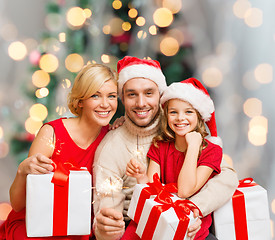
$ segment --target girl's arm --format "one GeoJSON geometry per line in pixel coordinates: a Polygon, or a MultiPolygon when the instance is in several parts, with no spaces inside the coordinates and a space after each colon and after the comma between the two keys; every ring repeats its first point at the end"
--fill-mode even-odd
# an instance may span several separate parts
{"type": "Polygon", "coordinates": [[[154,161],[150,159],[149,160],[149,165],[146,174],[146,167],[140,162],[135,159],[132,159],[128,162],[126,170],[126,175],[133,177],[134,177],[137,179],[137,183],[142,184],[149,182],[153,182],[153,177],[154,173],[158,173],[160,176],[160,165],[158,164],[154,161]]]}
{"type": "Polygon", "coordinates": [[[54,135],[53,128],[49,125],[44,125],[40,130],[33,142],[29,151],[28,158],[21,162],[18,167],[17,173],[13,182],[10,189],[10,201],[12,206],[15,211],[20,211],[25,207],[26,203],[26,178],[28,174],[43,174],[51,172],[53,170],[52,161],[49,157],[51,157],[54,149],[53,144],[53,133],[54,135]]]}
{"type": "Polygon", "coordinates": [[[187,145],[187,149],[185,159],[178,178],[178,193],[179,197],[186,198],[191,196],[199,190],[206,182],[210,176],[213,171],[213,169],[209,167],[205,166],[201,166],[197,167],[197,160],[199,155],[199,151],[202,140],[200,133],[196,132],[191,132],[185,135],[187,145]]]}

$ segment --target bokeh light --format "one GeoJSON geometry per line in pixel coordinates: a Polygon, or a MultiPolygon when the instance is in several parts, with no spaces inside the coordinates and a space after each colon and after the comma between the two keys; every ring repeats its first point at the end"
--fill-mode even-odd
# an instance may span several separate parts
{"type": "Polygon", "coordinates": [[[264,64],[260,64],[255,68],[254,75],[255,73],[255,78],[259,83],[266,84],[272,82],[273,76],[273,68],[271,64],[263,63],[264,64]]]}
{"type": "Polygon", "coordinates": [[[89,9],[87,8],[83,10],[86,18],[90,18],[92,15],[92,11],[89,9]]]}
{"type": "Polygon", "coordinates": [[[173,21],[173,15],[171,11],[169,9],[165,8],[159,8],[154,12],[153,17],[153,19],[155,24],[160,27],[168,27],[173,21]]]}
{"type": "Polygon", "coordinates": [[[145,18],[140,16],[140,18],[139,16],[136,20],[136,24],[139,26],[144,26],[146,22],[145,18]]]}
{"type": "Polygon", "coordinates": [[[4,158],[8,155],[9,151],[9,145],[8,143],[4,141],[0,141],[0,158],[4,158]]]}
{"type": "Polygon", "coordinates": [[[68,79],[63,79],[62,82],[62,84],[61,84],[64,89],[72,87],[71,86],[71,81],[68,79]]]}
{"type": "Polygon", "coordinates": [[[106,25],[104,26],[103,26],[102,30],[105,35],[106,33],[106,35],[111,33],[111,26],[110,25],[106,25]]]}
{"type": "Polygon", "coordinates": [[[35,93],[36,97],[39,98],[43,98],[47,96],[48,96],[49,92],[48,88],[42,87],[44,88],[37,89],[35,93]]]}
{"type": "Polygon", "coordinates": [[[65,65],[67,69],[71,72],[79,72],[82,68],[84,66],[84,62],[83,57],[78,54],[75,53],[68,55],[65,60],[65,65]]]}
{"type": "Polygon", "coordinates": [[[43,70],[49,73],[55,72],[59,65],[58,59],[55,55],[51,54],[44,54],[40,59],[39,63],[39,67],[43,70]]]}
{"type": "Polygon", "coordinates": [[[4,132],[2,127],[0,125],[0,139],[2,139],[4,135],[4,132]]]}
{"type": "Polygon", "coordinates": [[[60,32],[62,33],[59,33],[58,38],[59,36],[59,41],[61,42],[65,42],[66,40],[66,34],[64,32],[60,32]]]}
{"type": "Polygon", "coordinates": [[[261,146],[265,144],[267,140],[267,133],[265,128],[261,126],[255,126],[251,128],[250,128],[248,132],[248,139],[250,142],[251,143],[256,146],[261,146]]]}
{"type": "Polygon", "coordinates": [[[86,15],[83,9],[79,7],[73,7],[69,9],[66,16],[67,21],[71,26],[75,27],[79,27],[83,25],[86,19],[86,15]]]}
{"type": "Polygon", "coordinates": [[[12,58],[14,60],[18,61],[22,60],[26,57],[27,53],[27,49],[24,43],[23,43],[19,41],[15,41],[17,42],[13,42],[9,45],[8,49],[8,53],[11,59],[12,58]]]}
{"type": "Polygon", "coordinates": [[[62,16],[60,14],[56,13],[51,13],[47,14],[47,15],[45,19],[45,24],[47,28],[51,31],[59,31],[62,27],[62,16]]]}
{"type": "Polygon", "coordinates": [[[110,63],[110,59],[109,55],[103,54],[101,57],[101,61],[106,64],[109,63],[110,63]]]}
{"type": "Polygon", "coordinates": [[[124,32],[122,28],[123,20],[117,17],[115,17],[111,19],[109,23],[110,29],[110,34],[114,36],[119,36],[123,34],[124,32]]]}
{"type": "Polygon", "coordinates": [[[25,121],[25,127],[26,131],[32,134],[36,134],[39,130],[42,127],[43,123],[42,121],[37,121],[30,117],[25,121]]]}
{"type": "Polygon", "coordinates": [[[12,41],[17,38],[18,32],[18,31],[15,25],[11,23],[7,23],[3,25],[0,28],[0,36],[5,40],[8,42],[8,41],[12,41]]]}
{"type": "Polygon", "coordinates": [[[114,0],[112,4],[113,8],[116,9],[116,10],[121,8],[122,6],[122,2],[119,0],[114,0]]]}
{"type": "Polygon", "coordinates": [[[154,25],[153,25],[149,27],[149,33],[152,35],[156,35],[157,33],[157,27],[154,25]]]}
{"type": "Polygon", "coordinates": [[[128,16],[131,18],[133,18],[137,17],[138,13],[138,12],[135,8],[131,8],[128,12],[128,16]]]}
{"type": "Polygon", "coordinates": [[[250,117],[253,117],[258,116],[262,114],[262,103],[259,99],[255,98],[248,98],[243,105],[243,110],[246,115],[250,117]]]}
{"type": "Polygon", "coordinates": [[[182,0],[163,0],[163,7],[168,9],[174,14],[178,13],[181,10],[182,6],[182,0]]]}
{"type": "Polygon", "coordinates": [[[145,31],[141,30],[137,33],[137,37],[140,39],[145,39],[147,37],[147,33],[145,31]]]}
{"type": "Polygon", "coordinates": [[[251,8],[247,10],[245,14],[244,19],[245,22],[248,26],[253,28],[261,26],[263,22],[263,14],[262,10],[261,10],[257,8],[251,8]]]}
{"type": "Polygon", "coordinates": [[[223,79],[223,75],[220,69],[219,69],[215,67],[209,67],[204,70],[202,74],[202,80],[207,87],[209,87],[213,88],[218,86],[222,83],[223,79]]]}
{"type": "Polygon", "coordinates": [[[228,155],[227,154],[223,154],[223,158],[232,168],[233,166],[233,162],[232,158],[228,155]]]}
{"type": "Polygon", "coordinates": [[[38,70],[34,72],[32,76],[32,81],[33,85],[39,88],[44,87],[48,85],[50,81],[50,75],[46,72],[43,70],[38,70]]]}
{"type": "Polygon", "coordinates": [[[241,19],[243,19],[245,16],[245,12],[246,14],[247,10],[251,8],[251,3],[247,0],[238,0],[234,3],[233,8],[233,12],[235,16],[241,19]]]}
{"type": "Polygon", "coordinates": [[[57,106],[56,109],[57,114],[61,116],[65,113],[66,113],[67,109],[66,111],[66,107],[62,106],[57,106]]]}
{"type": "Polygon", "coordinates": [[[124,31],[129,31],[131,28],[131,24],[128,22],[124,22],[123,21],[122,28],[124,31]]]}
{"type": "Polygon", "coordinates": [[[30,108],[29,113],[30,117],[36,121],[41,121],[45,120],[48,114],[48,112],[47,108],[43,105],[39,103],[38,103],[36,104],[35,104],[30,108]]]}
{"type": "Polygon", "coordinates": [[[11,205],[8,203],[0,203],[0,221],[2,221],[6,220],[8,215],[12,209],[11,205]]]}
{"type": "Polygon", "coordinates": [[[174,56],[179,50],[179,45],[178,41],[174,38],[170,37],[165,37],[160,43],[160,50],[164,55],[169,56],[174,56]]]}

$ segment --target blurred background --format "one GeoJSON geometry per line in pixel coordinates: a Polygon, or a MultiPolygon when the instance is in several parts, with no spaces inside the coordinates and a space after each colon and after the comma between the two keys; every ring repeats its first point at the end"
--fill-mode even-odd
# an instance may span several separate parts
{"type": "MultiPolygon", "coordinates": [[[[274,154],[275,132],[275,85],[274,78],[275,56],[275,2],[271,0],[260,1],[252,0],[127,0],[66,0],[24,0],[0,0],[0,87],[0,222],[4,220],[10,210],[8,190],[16,173],[18,164],[27,156],[29,147],[36,133],[43,123],[63,116],[70,116],[66,103],[66,97],[76,74],[84,65],[90,62],[104,63],[116,69],[116,62],[126,55],[156,59],[160,62],[168,84],[193,76],[199,79],[207,88],[215,103],[219,135],[223,140],[224,157],[237,171],[239,179],[251,177],[268,191],[272,235],[274,240],[275,200],[275,158],[274,154]]],[[[120,104],[116,117],[123,113],[123,108],[120,104]]]]}

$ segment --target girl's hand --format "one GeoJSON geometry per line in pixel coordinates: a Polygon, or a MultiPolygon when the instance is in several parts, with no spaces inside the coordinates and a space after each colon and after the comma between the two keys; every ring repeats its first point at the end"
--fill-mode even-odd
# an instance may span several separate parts
{"type": "Polygon", "coordinates": [[[185,135],[186,142],[188,146],[188,147],[193,146],[195,146],[200,147],[200,146],[202,142],[202,137],[200,133],[195,131],[191,131],[193,132],[190,132],[185,135]]]}
{"type": "Polygon", "coordinates": [[[29,157],[22,162],[20,164],[17,171],[23,175],[32,174],[45,174],[50,172],[53,171],[54,168],[52,164],[53,164],[53,161],[49,158],[42,154],[38,153],[34,155],[29,157]]]}
{"type": "Polygon", "coordinates": [[[131,159],[128,163],[126,169],[126,175],[133,177],[135,177],[136,179],[140,179],[139,178],[144,176],[146,172],[146,169],[144,165],[140,162],[135,159],[131,159]]]}
{"type": "Polygon", "coordinates": [[[122,126],[125,121],[125,117],[124,116],[120,116],[122,117],[115,119],[115,120],[112,125],[110,124],[109,126],[109,130],[113,130],[121,126],[122,126]]]}

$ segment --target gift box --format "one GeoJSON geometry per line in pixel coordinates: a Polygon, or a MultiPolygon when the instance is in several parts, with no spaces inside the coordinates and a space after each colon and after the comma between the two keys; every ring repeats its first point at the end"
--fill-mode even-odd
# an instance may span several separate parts
{"type": "Polygon", "coordinates": [[[214,212],[214,221],[215,233],[217,238],[223,240],[271,240],[271,235],[270,220],[268,202],[267,195],[267,191],[263,188],[255,183],[252,178],[246,178],[248,179],[241,180],[239,185],[231,200],[219,209],[214,212]]]}
{"type": "Polygon", "coordinates": [[[188,227],[194,223],[197,219],[193,219],[193,213],[190,209],[196,208],[193,203],[188,200],[181,199],[176,196],[172,197],[165,197],[164,201],[158,201],[159,195],[154,199],[147,199],[144,206],[137,228],[136,232],[139,237],[143,240],[153,239],[154,240],[165,240],[169,239],[178,240],[186,240],[190,239],[187,235],[187,231],[188,227]]]}
{"type": "Polygon", "coordinates": [[[155,198],[157,194],[164,190],[170,193],[173,192],[177,192],[176,184],[169,184],[165,185],[161,183],[158,174],[153,175],[153,183],[141,184],[136,184],[134,188],[133,194],[129,206],[127,214],[130,218],[138,224],[141,215],[146,199],[155,198]]]}
{"type": "Polygon", "coordinates": [[[54,173],[35,175],[30,173],[27,177],[26,192],[26,221],[27,237],[33,237],[60,236],[71,235],[89,235],[91,228],[91,190],[92,182],[90,173],[86,170],[68,170],[66,175],[57,171],[54,173]],[[56,178],[52,177],[56,174],[56,178]]]}

